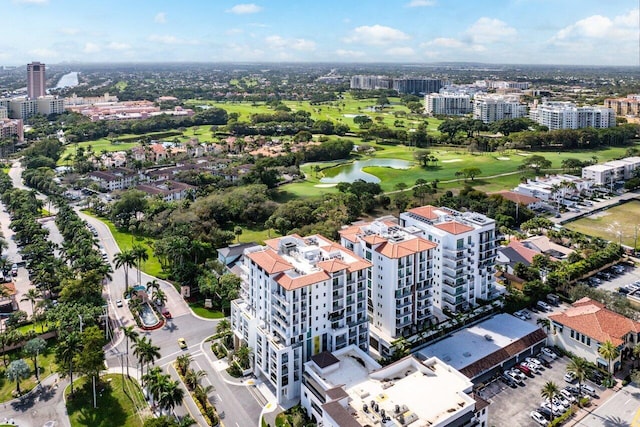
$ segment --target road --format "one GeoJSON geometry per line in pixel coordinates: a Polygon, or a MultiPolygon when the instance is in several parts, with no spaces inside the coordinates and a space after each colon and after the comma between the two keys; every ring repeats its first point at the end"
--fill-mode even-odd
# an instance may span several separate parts
{"type": "Polygon", "coordinates": [[[601,405],[575,425],[579,427],[623,426],[634,427],[640,427],[640,388],[632,382],[621,390],[616,393],[607,401],[601,405]]]}

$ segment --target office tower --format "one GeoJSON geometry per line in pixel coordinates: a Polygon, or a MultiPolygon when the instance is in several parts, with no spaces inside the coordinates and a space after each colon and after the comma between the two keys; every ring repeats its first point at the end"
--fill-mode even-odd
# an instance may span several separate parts
{"type": "Polygon", "coordinates": [[[35,99],[46,94],[46,76],[45,71],[46,69],[45,64],[38,62],[35,62],[27,64],[27,96],[31,99],[35,99]]]}

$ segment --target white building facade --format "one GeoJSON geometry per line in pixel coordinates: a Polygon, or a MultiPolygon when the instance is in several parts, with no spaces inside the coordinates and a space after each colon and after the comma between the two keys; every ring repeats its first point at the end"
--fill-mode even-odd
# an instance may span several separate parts
{"type": "Polygon", "coordinates": [[[552,101],[554,102],[546,102],[531,109],[529,115],[531,119],[541,125],[546,126],[551,130],[568,129],[576,129],[588,127],[599,128],[605,128],[614,127],[616,124],[615,112],[610,108],[590,106],[577,107],[574,103],[568,102],[552,101]]]}
{"type": "Polygon", "coordinates": [[[318,235],[302,238],[297,234],[267,241],[265,247],[246,248],[242,268],[241,298],[233,301],[231,307],[231,322],[236,342],[248,345],[253,351],[253,370],[256,375],[265,378],[280,403],[299,400],[303,365],[310,357],[323,351],[334,351],[352,345],[368,351],[368,321],[366,313],[367,296],[366,283],[371,264],[343,247],[318,235]]]}
{"type": "Polygon", "coordinates": [[[452,116],[469,114],[473,111],[472,108],[470,96],[466,94],[448,93],[432,93],[425,96],[425,113],[431,115],[452,115],[452,116]]]}
{"type": "Polygon", "coordinates": [[[477,95],[474,97],[473,112],[473,118],[481,120],[485,123],[492,123],[498,120],[519,118],[527,116],[527,105],[519,103],[519,97],[515,96],[487,95],[477,95]]]}
{"type": "Polygon", "coordinates": [[[582,177],[591,181],[597,185],[605,186],[610,185],[618,181],[624,181],[633,177],[636,169],[640,167],[640,157],[628,157],[623,159],[606,162],[607,163],[588,166],[582,169],[582,177]]]}

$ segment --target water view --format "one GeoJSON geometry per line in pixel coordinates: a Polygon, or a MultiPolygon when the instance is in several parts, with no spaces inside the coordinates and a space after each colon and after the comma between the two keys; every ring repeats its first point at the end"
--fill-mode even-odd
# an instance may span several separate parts
{"type": "Polygon", "coordinates": [[[363,171],[364,167],[388,167],[396,169],[408,169],[412,167],[412,163],[407,161],[396,159],[370,159],[368,160],[358,161],[348,164],[342,165],[327,169],[323,171],[324,176],[319,182],[326,183],[353,182],[359,179],[369,182],[377,183],[381,180],[375,176],[363,171]]]}
{"type": "Polygon", "coordinates": [[[71,72],[62,76],[58,82],[54,89],[59,89],[61,88],[77,86],[79,84],[78,77],[78,72],[71,72]]]}

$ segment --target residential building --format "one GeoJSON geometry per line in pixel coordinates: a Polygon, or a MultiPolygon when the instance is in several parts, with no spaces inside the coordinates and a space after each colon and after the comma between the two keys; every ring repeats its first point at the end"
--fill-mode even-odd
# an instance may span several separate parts
{"type": "Polygon", "coordinates": [[[617,115],[626,116],[636,116],[640,115],[640,94],[631,94],[624,98],[608,98],[604,100],[604,107],[612,109],[617,115]]]}
{"type": "Polygon", "coordinates": [[[49,95],[37,98],[37,113],[41,114],[46,116],[52,114],[60,114],[64,113],[65,109],[64,98],[60,98],[56,96],[49,95]]]}
{"type": "Polygon", "coordinates": [[[468,94],[448,93],[432,93],[425,96],[425,113],[432,115],[464,115],[472,112],[471,98],[468,94]]]}
{"type": "Polygon", "coordinates": [[[11,118],[24,120],[38,113],[38,108],[37,99],[28,99],[23,97],[21,98],[14,98],[8,100],[9,113],[9,117],[11,118]]]}
{"type": "Polygon", "coordinates": [[[151,184],[140,184],[135,187],[138,190],[143,192],[152,197],[158,197],[167,202],[183,200],[195,194],[196,187],[181,182],[165,180],[165,181],[158,182],[151,184]]]}
{"type": "Polygon", "coordinates": [[[24,141],[24,132],[23,121],[19,119],[0,118],[0,139],[6,139],[14,137],[19,141],[24,141]]]}
{"type": "Polygon", "coordinates": [[[547,316],[551,322],[551,331],[548,338],[556,345],[606,369],[609,362],[599,354],[599,349],[605,342],[610,341],[619,351],[620,355],[611,362],[611,368],[613,372],[620,368],[622,358],[631,354],[633,347],[640,342],[640,323],[607,309],[602,303],[586,297],[575,302],[567,309],[560,313],[547,316]]]}
{"type": "Polygon", "coordinates": [[[302,385],[301,404],[318,425],[326,427],[399,426],[411,425],[440,427],[449,426],[488,426],[488,403],[472,394],[473,384],[469,379],[434,356],[422,361],[411,355],[383,368],[368,355],[355,346],[350,346],[332,353],[325,352],[312,356],[310,361],[305,363],[302,385]]]}
{"type": "Polygon", "coordinates": [[[532,179],[527,179],[526,183],[520,183],[514,190],[516,193],[531,197],[537,198],[545,202],[555,202],[569,204],[573,204],[573,202],[568,201],[567,198],[590,193],[592,185],[590,180],[567,174],[558,174],[556,175],[549,175],[532,179]]]}
{"type": "Polygon", "coordinates": [[[36,99],[46,95],[46,67],[44,63],[34,62],[27,64],[27,95],[29,99],[36,99]]]}
{"type": "Polygon", "coordinates": [[[582,178],[593,182],[594,184],[604,186],[612,185],[618,181],[624,181],[633,177],[637,168],[640,167],[640,157],[629,157],[619,160],[610,161],[603,164],[598,164],[585,167],[582,170],[582,178]]]}
{"type": "Polygon", "coordinates": [[[578,107],[574,104],[570,102],[553,101],[534,106],[530,111],[529,115],[532,120],[542,125],[547,126],[549,130],[570,129],[576,129],[589,127],[598,128],[607,128],[616,126],[615,112],[611,108],[607,108],[591,106],[578,107]]]}
{"type": "Polygon", "coordinates": [[[353,75],[350,80],[350,88],[353,89],[374,90],[381,89],[390,89],[394,86],[391,78],[384,76],[362,75],[353,75]]]}
{"type": "Polygon", "coordinates": [[[131,170],[123,168],[115,169],[107,171],[93,171],[88,174],[89,178],[98,183],[101,188],[108,191],[123,190],[135,186],[141,178],[137,173],[131,170]]]}
{"type": "Polygon", "coordinates": [[[367,223],[359,223],[346,227],[339,231],[342,245],[373,264],[367,283],[367,311],[370,322],[370,347],[383,357],[391,354],[392,342],[400,337],[412,335],[428,324],[433,317],[432,304],[433,289],[432,266],[433,250],[437,245],[421,237],[421,230],[415,227],[403,228],[395,222],[383,219],[367,223]]]}
{"type": "Polygon", "coordinates": [[[488,194],[493,195],[498,195],[505,199],[517,204],[518,205],[524,206],[530,209],[537,209],[542,207],[542,202],[539,198],[526,195],[518,192],[506,190],[490,193],[488,194]]]}
{"type": "Polygon", "coordinates": [[[404,94],[423,95],[431,93],[438,93],[443,86],[444,82],[440,79],[428,78],[398,78],[393,80],[393,89],[397,91],[400,94],[404,94]]]}
{"type": "Polygon", "coordinates": [[[335,351],[353,344],[367,352],[369,339],[367,312],[367,285],[371,264],[347,249],[319,235],[302,238],[296,234],[266,241],[266,246],[259,246],[245,249],[241,273],[241,297],[231,303],[231,321],[236,344],[247,344],[253,351],[253,371],[256,376],[263,378],[281,404],[289,405],[298,401],[304,364],[313,356],[324,351],[335,351]]]}
{"type": "Polygon", "coordinates": [[[527,105],[520,103],[518,96],[484,95],[477,95],[474,97],[473,112],[473,118],[481,120],[485,123],[492,123],[498,120],[519,118],[527,116],[527,105]]]}
{"type": "Polygon", "coordinates": [[[497,243],[496,245],[495,221],[487,216],[473,212],[460,212],[444,207],[425,206],[408,210],[401,214],[399,220],[401,227],[415,227],[421,230],[422,237],[438,245],[433,250],[433,269],[434,281],[433,304],[440,309],[455,312],[463,311],[478,304],[478,300],[494,300],[505,290],[496,286],[494,272],[497,243]]]}
{"type": "Polygon", "coordinates": [[[0,119],[8,119],[8,108],[6,107],[0,106],[0,119]]]}

